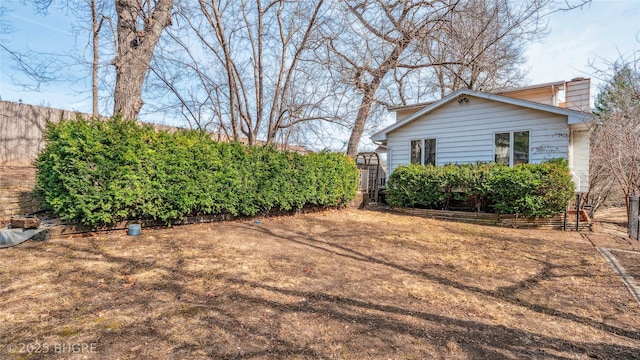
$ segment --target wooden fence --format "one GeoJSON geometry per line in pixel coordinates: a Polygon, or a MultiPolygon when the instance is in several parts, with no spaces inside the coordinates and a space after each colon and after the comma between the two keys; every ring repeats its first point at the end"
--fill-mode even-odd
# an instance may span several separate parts
{"type": "MultiPolygon", "coordinates": [[[[47,123],[76,118],[78,115],[84,118],[91,118],[90,114],[13,102],[0,100],[0,166],[21,167],[31,167],[40,150],[44,148],[44,134],[47,123]]],[[[293,151],[304,154],[310,151],[302,146],[284,144],[276,144],[277,149],[293,151]]],[[[173,132],[181,127],[151,123],[144,123],[152,126],[157,130],[173,132]]],[[[223,133],[210,133],[212,139],[218,141],[230,141],[230,137],[223,133]]],[[[240,138],[240,142],[247,143],[248,139],[240,138]]],[[[255,145],[261,145],[265,142],[257,141],[255,145]]],[[[102,120],[107,118],[101,116],[102,120]]]]}
{"type": "Polygon", "coordinates": [[[32,166],[33,162],[37,158],[38,153],[44,146],[44,131],[48,122],[58,122],[64,119],[75,118],[78,114],[84,117],[90,117],[90,115],[71,111],[19,103],[4,101],[0,101],[0,166],[25,167],[32,166]]]}

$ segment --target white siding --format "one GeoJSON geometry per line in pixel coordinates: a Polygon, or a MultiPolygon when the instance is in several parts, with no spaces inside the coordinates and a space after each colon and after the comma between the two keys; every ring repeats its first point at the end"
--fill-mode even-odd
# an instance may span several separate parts
{"type": "Polygon", "coordinates": [[[580,180],[574,179],[574,183],[576,183],[576,191],[583,192],[587,192],[589,188],[589,131],[579,131],[573,130],[571,133],[571,147],[569,163],[573,173],[580,180]]]}
{"type": "Polygon", "coordinates": [[[566,116],[534,110],[474,97],[468,96],[468,102],[459,103],[454,101],[389,133],[387,144],[390,149],[389,164],[389,174],[398,166],[410,164],[410,141],[427,138],[437,138],[436,153],[437,165],[458,163],[492,162],[494,154],[494,134],[498,132],[530,131],[530,163],[537,163],[554,158],[568,158],[569,133],[566,116]]]}

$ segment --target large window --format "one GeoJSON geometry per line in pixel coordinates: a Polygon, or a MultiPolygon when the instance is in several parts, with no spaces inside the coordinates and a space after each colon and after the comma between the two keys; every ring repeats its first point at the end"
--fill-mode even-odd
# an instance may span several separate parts
{"type": "Polygon", "coordinates": [[[412,140],[410,146],[411,146],[410,163],[422,164],[427,165],[427,164],[436,165],[436,139],[424,139],[422,140],[412,140]]]}
{"type": "Polygon", "coordinates": [[[520,164],[524,164],[529,162],[529,131],[521,131],[517,132],[496,133],[494,137],[494,162],[505,164],[512,166],[520,164]]]}

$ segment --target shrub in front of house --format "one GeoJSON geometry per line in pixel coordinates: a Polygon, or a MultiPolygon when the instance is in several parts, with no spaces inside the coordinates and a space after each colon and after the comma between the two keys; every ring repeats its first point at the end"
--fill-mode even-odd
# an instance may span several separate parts
{"type": "Polygon", "coordinates": [[[271,211],[285,211],[299,209],[307,205],[328,207],[341,206],[354,199],[357,189],[358,171],[354,161],[346,155],[326,152],[303,155],[297,153],[277,151],[266,147],[248,146],[238,143],[222,143],[213,141],[208,134],[197,131],[178,131],[174,133],[156,131],[150,126],[114,118],[104,121],[79,119],[48,125],[45,137],[47,144],[37,159],[37,189],[47,205],[63,220],[91,225],[111,224],[126,219],[158,219],[167,224],[190,215],[206,215],[229,214],[237,216],[250,216],[271,211]]]}
{"type": "Polygon", "coordinates": [[[512,167],[495,163],[472,165],[423,166],[415,164],[397,167],[391,175],[387,184],[387,202],[393,206],[438,209],[451,208],[451,203],[464,204],[469,208],[476,210],[484,210],[501,214],[520,214],[528,218],[549,217],[564,211],[567,201],[574,195],[574,187],[566,160],[559,159],[539,164],[525,164],[512,167]]]}
{"type": "Polygon", "coordinates": [[[487,181],[490,191],[488,195],[490,206],[496,213],[505,214],[521,214],[529,218],[548,217],[561,213],[565,210],[568,201],[574,196],[575,188],[566,160],[558,159],[539,164],[523,164],[510,168],[506,166],[494,166],[487,181]]]}

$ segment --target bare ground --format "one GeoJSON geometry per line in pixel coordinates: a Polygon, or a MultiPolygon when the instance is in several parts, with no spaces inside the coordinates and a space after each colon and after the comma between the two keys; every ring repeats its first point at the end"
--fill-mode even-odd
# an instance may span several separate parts
{"type": "Polygon", "coordinates": [[[626,237],[628,222],[626,208],[624,207],[609,207],[605,208],[598,208],[595,215],[595,220],[600,224],[600,232],[606,233],[610,235],[626,237]]]}
{"type": "Polygon", "coordinates": [[[636,284],[640,284],[640,242],[631,238],[627,235],[628,227],[628,221],[625,207],[609,207],[597,211],[596,219],[601,225],[601,232],[607,236],[593,235],[587,236],[594,246],[608,249],[623,267],[626,273],[634,278],[636,284]]]}
{"type": "Polygon", "coordinates": [[[166,229],[144,229],[140,237],[128,237],[124,232],[97,234],[83,238],[56,238],[44,243],[29,242],[0,252],[0,358],[78,358],[141,359],[223,358],[238,359],[286,358],[387,359],[640,359],[640,307],[589,240],[577,233],[507,229],[438,221],[374,211],[346,210],[262,219],[260,225],[251,220],[185,226],[166,229]]]}

